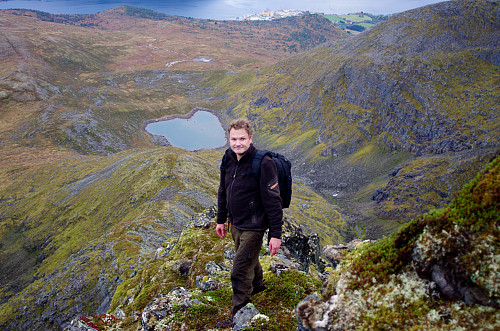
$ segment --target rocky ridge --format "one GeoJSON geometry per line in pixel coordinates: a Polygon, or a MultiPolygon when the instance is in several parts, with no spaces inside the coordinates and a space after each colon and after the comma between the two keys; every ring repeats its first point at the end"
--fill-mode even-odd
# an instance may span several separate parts
{"type": "MultiPolygon", "coordinates": [[[[128,281],[120,285],[107,314],[103,313],[97,316],[80,317],[71,321],[65,330],[74,331],[92,327],[103,329],[115,327],[122,329],[135,329],[138,323],[143,330],[190,328],[197,329],[202,325],[214,327],[217,322],[227,316],[230,310],[230,272],[234,255],[233,245],[230,239],[220,239],[215,234],[215,209],[211,208],[194,217],[180,236],[177,242],[157,251],[153,261],[128,281]],[[214,316],[196,315],[197,320],[191,320],[195,311],[208,312],[214,316]],[[226,297],[224,302],[214,299],[218,296],[226,297]],[[140,288],[147,284],[147,292],[140,288]]],[[[317,288],[327,276],[317,271],[324,269],[327,261],[319,257],[321,248],[316,234],[305,235],[300,228],[289,221],[285,219],[283,246],[275,257],[271,258],[264,243],[261,259],[265,269],[265,276],[269,289],[265,292],[277,290],[277,282],[285,282],[289,285],[296,286],[299,293],[310,292],[310,288],[317,288]],[[297,279],[301,282],[294,285],[288,283],[297,279]]],[[[252,324],[277,322],[282,325],[291,325],[295,322],[293,318],[282,320],[274,307],[259,295],[255,301],[255,305],[249,304],[235,319],[235,330],[246,328],[252,324]],[[270,317],[259,312],[259,308],[269,314],[275,314],[270,317]]],[[[282,304],[291,309],[300,300],[299,296],[293,294],[293,300],[282,304]]]]}
{"type": "MultiPolygon", "coordinates": [[[[266,291],[254,297],[254,303],[247,305],[235,319],[234,330],[262,328],[274,330],[291,329],[307,331],[384,328],[395,329],[419,328],[439,330],[462,327],[494,329],[499,326],[500,295],[497,286],[499,280],[498,267],[498,232],[500,184],[500,158],[496,158],[472,181],[465,185],[448,207],[423,215],[392,236],[374,242],[358,240],[345,244],[322,247],[312,245],[306,254],[295,242],[315,242],[314,234],[305,236],[296,226],[287,221],[285,247],[272,259],[265,253],[261,256],[268,286],[266,291]],[[276,306],[277,291],[289,291],[288,286],[293,286],[304,298],[293,297],[296,324],[278,319],[279,314],[287,314],[276,306]],[[296,272],[309,263],[308,274],[296,272]],[[319,252],[321,266],[308,262],[316,259],[319,252]],[[284,282],[287,287],[277,287],[284,282]]],[[[195,217],[177,243],[163,257],[161,253],[155,258],[159,267],[137,277],[127,285],[127,291],[119,290],[113,299],[114,303],[108,313],[98,316],[81,317],[72,321],[66,329],[70,331],[83,330],[88,327],[105,330],[117,328],[126,330],[187,329],[207,328],[220,329],[215,324],[227,315],[230,304],[230,273],[232,242],[216,238],[214,231],[215,210],[209,210],[195,217]],[[144,300],[139,311],[133,302],[139,300],[140,287],[151,284],[148,300],[144,300]],[[178,250],[189,251],[188,240],[193,244],[205,242],[191,259],[178,250]],[[182,283],[170,283],[174,274],[182,283]]],[[[290,302],[280,302],[288,307],[290,302]]]]}

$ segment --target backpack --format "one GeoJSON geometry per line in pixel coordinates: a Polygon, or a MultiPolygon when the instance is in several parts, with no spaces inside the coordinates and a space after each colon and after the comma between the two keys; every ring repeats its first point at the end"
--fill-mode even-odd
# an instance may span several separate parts
{"type": "MultiPolygon", "coordinates": [[[[282,200],[282,208],[288,208],[290,205],[292,189],[291,162],[284,156],[278,153],[267,150],[258,150],[255,155],[252,161],[252,172],[254,176],[258,179],[260,176],[261,163],[264,156],[269,155],[275,163],[277,168],[278,180],[279,187],[280,191],[280,195],[282,200]]],[[[221,165],[221,174],[222,178],[225,178],[225,174],[226,154],[224,154],[221,165]]]]}

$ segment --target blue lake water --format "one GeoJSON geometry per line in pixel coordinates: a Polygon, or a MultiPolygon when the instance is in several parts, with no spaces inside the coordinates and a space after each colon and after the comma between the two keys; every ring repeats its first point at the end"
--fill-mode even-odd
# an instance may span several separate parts
{"type": "Polygon", "coordinates": [[[188,119],[176,118],[168,120],[155,122],[148,124],[145,129],[151,134],[164,136],[172,146],[183,148],[191,151],[208,148],[217,148],[226,145],[226,136],[218,118],[208,111],[197,111],[188,119]]]}

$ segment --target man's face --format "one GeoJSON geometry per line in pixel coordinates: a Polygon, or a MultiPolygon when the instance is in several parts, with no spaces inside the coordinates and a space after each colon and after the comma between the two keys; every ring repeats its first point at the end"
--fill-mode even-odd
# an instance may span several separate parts
{"type": "Polygon", "coordinates": [[[252,141],[253,137],[249,135],[246,129],[231,129],[229,133],[230,146],[237,156],[238,161],[248,149],[252,141]]]}

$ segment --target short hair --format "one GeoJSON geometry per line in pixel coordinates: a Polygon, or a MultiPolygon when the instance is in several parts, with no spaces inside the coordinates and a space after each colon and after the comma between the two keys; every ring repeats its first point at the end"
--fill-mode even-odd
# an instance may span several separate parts
{"type": "Polygon", "coordinates": [[[233,129],[238,130],[241,129],[245,129],[248,133],[249,136],[252,136],[252,126],[249,120],[242,118],[233,120],[229,123],[228,132],[229,134],[232,128],[233,129]]]}

